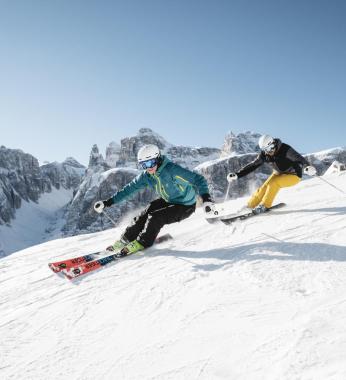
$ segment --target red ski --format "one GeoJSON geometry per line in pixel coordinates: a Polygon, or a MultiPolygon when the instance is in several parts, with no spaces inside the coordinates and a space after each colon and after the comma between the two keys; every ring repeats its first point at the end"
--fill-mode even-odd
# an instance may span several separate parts
{"type": "MultiPolygon", "coordinates": [[[[82,274],[87,273],[118,259],[125,256],[120,255],[120,252],[109,254],[111,252],[105,250],[78,257],[48,264],[49,268],[56,273],[60,272],[70,279],[80,276],[82,274]]],[[[173,238],[170,234],[166,234],[159,237],[155,240],[155,245],[173,238]]]]}
{"type": "Polygon", "coordinates": [[[80,265],[75,266],[64,269],[60,272],[63,274],[69,279],[71,280],[75,278],[80,276],[98,269],[110,263],[111,262],[119,260],[121,258],[131,255],[131,253],[127,254],[128,255],[123,255],[119,252],[116,253],[90,262],[80,264],[80,265]]]}
{"type": "Polygon", "coordinates": [[[70,259],[66,259],[64,260],[48,264],[49,268],[54,272],[57,273],[63,270],[80,264],[89,262],[94,260],[98,258],[102,254],[106,255],[110,251],[99,251],[101,252],[97,252],[86,255],[81,256],[70,259]]]}

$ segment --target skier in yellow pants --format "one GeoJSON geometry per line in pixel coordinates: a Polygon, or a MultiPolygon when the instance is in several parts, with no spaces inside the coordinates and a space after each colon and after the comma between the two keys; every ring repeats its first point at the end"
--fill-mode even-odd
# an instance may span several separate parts
{"type": "Polygon", "coordinates": [[[310,175],[316,175],[316,169],[309,165],[308,161],[291,147],[287,144],[282,143],[280,139],[275,139],[267,135],[263,135],[259,140],[259,146],[261,151],[254,161],[250,163],[235,173],[230,173],[226,176],[229,183],[250,173],[265,163],[270,164],[273,168],[273,172],[260,188],[258,188],[248,201],[247,206],[252,209],[253,213],[258,214],[267,211],[272,205],[275,197],[281,188],[294,186],[300,182],[304,167],[304,173],[310,175]]]}
{"type": "Polygon", "coordinates": [[[299,183],[301,179],[297,175],[291,174],[277,174],[273,173],[264,183],[261,187],[257,189],[255,193],[252,195],[248,202],[248,207],[253,209],[257,207],[261,202],[266,208],[270,208],[272,206],[274,199],[278,192],[281,188],[293,186],[299,183]]]}

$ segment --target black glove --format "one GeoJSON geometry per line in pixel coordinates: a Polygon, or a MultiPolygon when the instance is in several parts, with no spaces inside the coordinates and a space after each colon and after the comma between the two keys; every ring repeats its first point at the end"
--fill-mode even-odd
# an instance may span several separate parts
{"type": "Polygon", "coordinates": [[[104,207],[108,207],[112,206],[114,202],[113,201],[113,197],[110,198],[106,200],[103,200],[103,203],[104,207]]]}
{"type": "Polygon", "coordinates": [[[203,203],[206,202],[213,202],[213,201],[210,194],[208,193],[204,193],[206,194],[202,194],[201,197],[203,201],[203,203]]]}
{"type": "Polygon", "coordinates": [[[215,205],[210,195],[211,194],[206,193],[206,194],[201,195],[203,202],[203,209],[206,214],[210,215],[211,214],[215,214],[216,216],[217,212],[215,210],[215,205]]]}

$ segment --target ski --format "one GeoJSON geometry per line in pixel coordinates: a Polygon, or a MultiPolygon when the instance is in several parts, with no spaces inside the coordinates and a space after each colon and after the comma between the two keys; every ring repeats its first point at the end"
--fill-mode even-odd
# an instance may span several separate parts
{"type": "MultiPolygon", "coordinates": [[[[67,266],[64,268],[58,267],[61,268],[58,272],[62,274],[66,277],[71,280],[82,275],[83,274],[88,273],[108,264],[112,262],[128,256],[132,254],[131,253],[124,255],[119,251],[115,253],[109,254],[111,251],[102,251],[99,253],[94,253],[94,255],[104,254],[102,255],[108,254],[108,255],[91,261],[81,261],[78,263],[71,266],[67,266]]],[[[166,234],[159,237],[155,240],[155,244],[159,244],[168,240],[173,239],[173,238],[170,234],[166,234]]],[[[70,259],[75,261],[77,259],[70,259]]],[[[86,257],[82,256],[80,257],[86,257]]]]}
{"type": "Polygon", "coordinates": [[[98,251],[100,252],[96,252],[81,256],[56,262],[50,263],[48,263],[49,268],[54,272],[57,273],[67,268],[84,263],[86,263],[92,261],[96,259],[103,254],[105,255],[109,253],[109,251],[98,251]]]}
{"type": "Polygon", "coordinates": [[[233,216],[234,216],[234,212],[233,214],[227,213],[229,214],[221,215],[216,215],[208,217],[209,216],[205,217],[205,220],[210,224],[214,224],[220,222],[220,220],[225,219],[227,219],[233,216]]]}
{"type": "MultiPolygon", "coordinates": [[[[253,212],[249,212],[247,213],[230,217],[220,219],[223,223],[228,224],[230,224],[238,220],[242,220],[258,215],[263,215],[261,214],[254,214],[253,212]]],[[[276,209],[284,207],[287,204],[283,203],[279,203],[269,208],[266,212],[268,212],[274,209],[276,209]]]]}
{"type": "MultiPolygon", "coordinates": [[[[106,256],[110,254],[110,251],[104,250],[80,256],[74,258],[66,259],[61,261],[50,263],[48,263],[49,268],[55,273],[61,272],[62,270],[66,269],[82,264],[88,263],[93,261],[103,256],[106,256]]],[[[173,238],[170,234],[166,234],[161,236],[156,239],[155,243],[159,243],[173,238]]]]}

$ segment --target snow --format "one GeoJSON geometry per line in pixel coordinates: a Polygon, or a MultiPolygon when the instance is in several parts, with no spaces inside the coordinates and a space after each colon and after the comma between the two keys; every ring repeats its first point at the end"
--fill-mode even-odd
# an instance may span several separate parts
{"type": "MultiPolygon", "coordinates": [[[[324,379],[342,380],[346,378],[346,340],[345,331],[346,309],[346,204],[344,196],[318,178],[313,178],[280,192],[276,202],[286,202],[288,207],[229,226],[207,223],[199,210],[187,221],[163,227],[162,233],[170,232],[174,239],[125,259],[74,282],[61,278],[48,269],[47,262],[100,250],[118,237],[124,227],[93,234],[55,240],[20,251],[0,260],[0,328],[1,344],[0,379],[60,379],[65,378],[82,380],[107,379],[141,380],[220,379],[313,380],[324,379]]],[[[335,186],[346,189],[346,173],[325,177],[335,186]]],[[[230,211],[238,208],[246,199],[237,199],[224,205],[230,211]]]]}
{"type": "Polygon", "coordinates": [[[63,188],[58,190],[53,187],[51,193],[44,193],[40,198],[38,203],[29,202],[22,200],[22,204],[21,208],[17,210],[15,219],[11,221],[11,226],[5,225],[0,225],[0,257],[36,244],[47,240],[52,237],[53,230],[59,230],[59,226],[62,227],[63,223],[61,212],[61,208],[69,202],[72,198],[72,190],[67,190],[63,188]]]}
{"type": "Polygon", "coordinates": [[[321,159],[326,158],[332,155],[339,154],[337,153],[341,153],[346,150],[345,149],[346,147],[334,147],[336,148],[332,148],[317,152],[318,153],[310,153],[307,155],[314,155],[321,159]]]}
{"type": "Polygon", "coordinates": [[[204,162],[195,167],[195,170],[199,171],[200,170],[205,169],[216,164],[223,162],[227,163],[228,162],[230,158],[237,157],[245,156],[249,154],[248,153],[244,154],[232,153],[226,156],[225,156],[204,162]]]}
{"type": "Polygon", "coordinates": [[[323,176],[328,176],[336,173],[336,174],[346,170],[346,165],[342,163],[335,160],[330,166],[324,174],[323,176]]]}
{"type": "Polygon", "coordinates": [[[128,173],[130,172],[134,174],[134,175],[138,175],[141,171],[137,170],[139,169],[127,168],[112,168],[114,169],[110,169],[100,174],[100,176],[98,180],[98,185],[107,179],[109,176],[118,172],[123,172],[128,173]]]}

